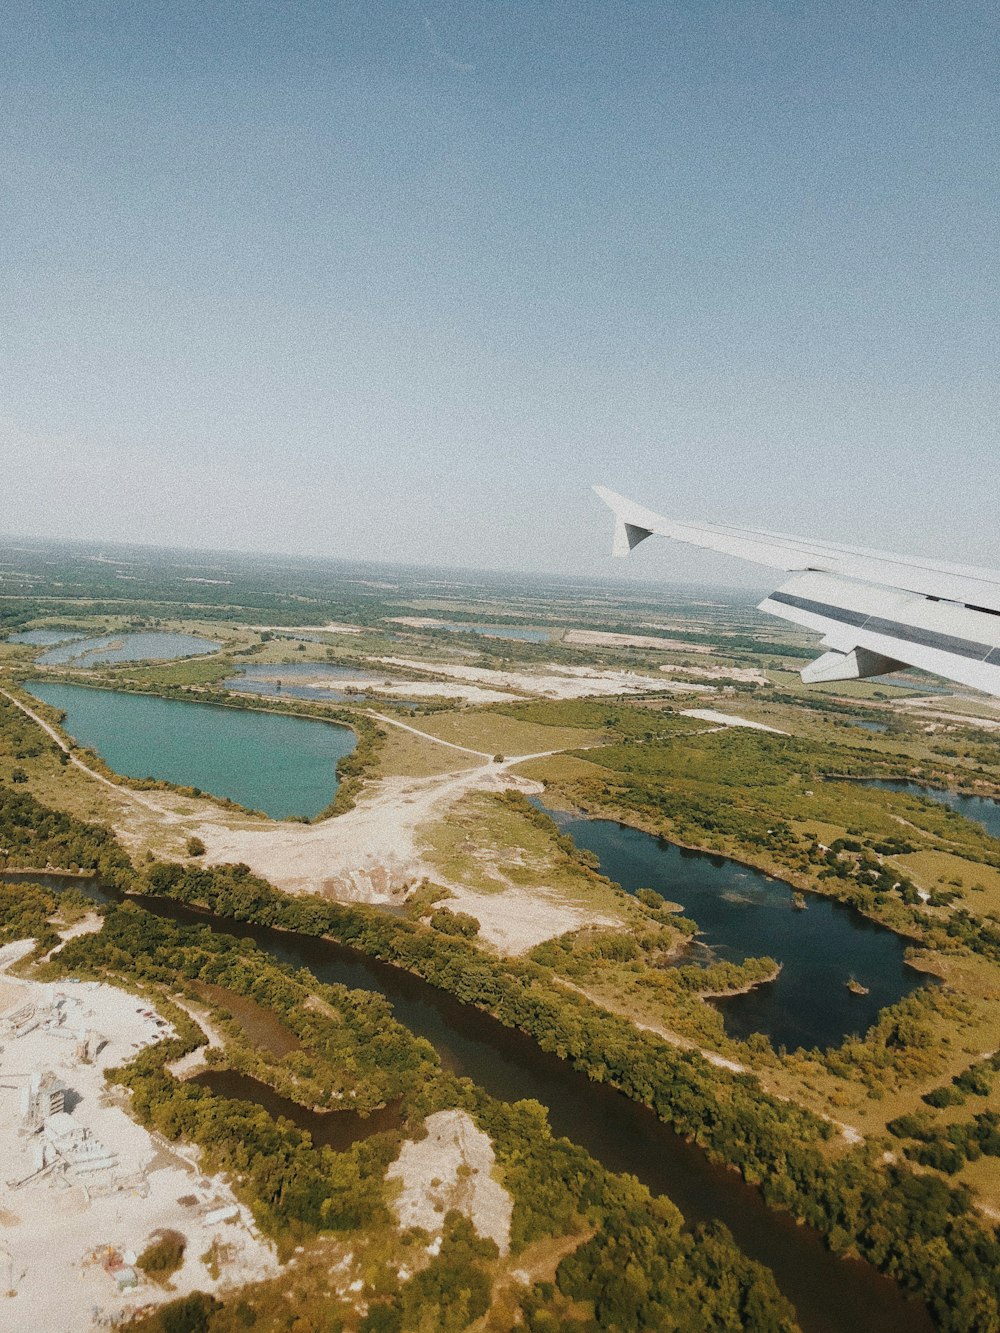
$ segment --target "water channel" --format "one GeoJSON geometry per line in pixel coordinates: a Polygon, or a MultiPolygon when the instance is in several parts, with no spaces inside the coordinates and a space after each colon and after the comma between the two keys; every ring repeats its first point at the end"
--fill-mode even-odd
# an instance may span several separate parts
{"type": "Polygon", "coordinates": [[[316,1146],[328,1146],[337,1151],[345,1151],[355,1142],[379,1133],[399,1128],[402,1123],[401,1109],[397,1103],[380,1108],[365,1116],[351,1109],[314,1111],[280,1095],[268,1085],[248,1075],[229,1069],[212,1069],[196,1075],[189,1082],[204,1087],[220,1097],[249,1101],[261,1107],[274,1118],[284,1117],[309,1134],[316,1146]]]}
{"type": "MultiPolygon", "coordinates": [[[[782,1291],[795,1307],[803,1333],[932,1333],[933,1327],[924,1305],[906,1299],[899,1287],[862,1261],[837,1258],[827,1250],[819,1233],[766,1206],[759,1193],[731,1171],[711,1163],[701,1149],[680,1137],[648,1110],[608,1086],[595,1083],[526,1036],[405,971],[337,943],[220,918],[165,899],[140,897],[131,900],[146,910],[181,923],[203,925],[254,942],[278,961],[310,969],[321,981],[379,993],[391,1002],[396,1018],[412,1032],[429,1040],[446,1068],[477,1083],[493,1096],[508,1101],[531,1098],[546,1106],[554,1133],[576,1141],[612,1171],[633,1173],[653,1191],[669,1195],[690,1225],[717,1219],[725,1223],[744,1252],[771,1269],[782,1291]]],[[[278,1112],[309,1128],[305,1118],[316,1115],[282,1099],[278,1112]]],[[[230,1074],[217,1090],[241,1088],[246,1098],[264,1104],[259,1088],[235,1082],[230,1074]]],[[[106,902],[109,898],[91,881],[72,881],[76,887],[106,902]]]]}
{"type": "Polygon", "coordinates": [[[280,819],[295,815],[314,816],[330,804],[337,789],[336,762],[353,751],[356,737],[349,728],[317,720],[46,681],[35,680],[23,686],[30,695],[65,712],[64,730],[80,744],[95,750],[116,772],[135,778],[151,777],[200,788],[280,819]]]}
{"type": "Polygon", "coordinates": [[[907,794],[936,802],[981,825],[991,837],[1000,839],[1000,802],[986,797],[960,794],[919,784],[905,779],[863,779],[863,785],[889,791],[907,794]]]}

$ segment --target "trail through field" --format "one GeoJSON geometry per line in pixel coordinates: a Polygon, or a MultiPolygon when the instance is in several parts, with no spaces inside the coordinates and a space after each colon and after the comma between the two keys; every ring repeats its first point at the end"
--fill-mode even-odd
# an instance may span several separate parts
{"type": "MultiPolygon", "coordinates": [[[[402,905],[409,890],[425,878],[434,878],[434,869],[426,859],[419,829],[443,818],[460,799],[472,791],[541,793],[541,785],[511,771],[519,764],[563,752],[557,749],[496,759],[487,753],[443,739],[384,713],[369,713],[379,722],[414,735],[427,743],[482,760],[480,764],[426,777],[388,777],[370,785],[352,810],[315,824],[264,821],[227,813],[205,799],[189,803],[189,813],[168,810],[166,804],[177,799],[173,793],[140,793],[97,772],[75,755],[55,727],[5,689],[0,692],[45,731],[77,768],[121,797],[153,813],[160,824],[175,826],[183,839],[195,833],[206,846],[205,864],[243,863],[278,887],[292,893],[316,893],[343,901],[402,905]]],[[[521,953],[543,940],[579,926],[593,917],[539,889],[512,889],[503,894],[483,895],[450,883],[454,907],[478,917],[482,936],[506,952],[521,953]]],[[[130,830],[117,827],[127,839],[130,830]]]]}

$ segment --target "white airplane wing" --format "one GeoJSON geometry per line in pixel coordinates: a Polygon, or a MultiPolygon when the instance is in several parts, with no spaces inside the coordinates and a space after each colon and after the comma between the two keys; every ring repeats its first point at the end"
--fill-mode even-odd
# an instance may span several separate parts
{"type": "Polygon", "coordinates": [[[1000,697],[1000,571],[946,563],[727,525],[669,520],[603,487],[593,488],[615,515],[614,555],[624,556],[648,536],[657,535],[700,546],[788,572],[792,576],[760,604],[760,609],[822,634],[826,653],[800,673],[806,683],[881,675],[910,665],[1000,697]]]}

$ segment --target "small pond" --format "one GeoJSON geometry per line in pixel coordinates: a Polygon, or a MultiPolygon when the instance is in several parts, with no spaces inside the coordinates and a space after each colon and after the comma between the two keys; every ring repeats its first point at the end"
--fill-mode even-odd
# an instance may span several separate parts
{"type": "MultiPolygon", "coordinates": [[[[332,664],[299,662],[291,663],[252,664],[241,668],[239,674],[223,681],[225,688],[241,693],[299,699],[317,702],[354,702],[371,694],[373,689],[345,688],[361,681],[374,688],[402,683],[375,668],[363,669],[332,664]]],[[[391,699],[393,706],[418,707],[417,701],[400,698],[393,695],[391,699]]]]}
{"type": "Polygon", "coordinates": [[[312,817],[330,805],[337,788],[336,763],[354,749],[355,737],[350,728],[302,718],[46,681],[31,681],[23,687],[36,698],[65,712],[64,730],[80,744],[94,750],[115,771],[131,778],[154,777],[228,798],[280,820],[294,815],[312,817]]]}

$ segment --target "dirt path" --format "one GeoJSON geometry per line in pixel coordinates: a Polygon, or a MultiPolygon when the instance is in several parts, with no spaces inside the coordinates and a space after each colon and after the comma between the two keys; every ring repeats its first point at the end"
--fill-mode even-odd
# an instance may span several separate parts
{"type": "Polygon", "coordinates": [[[486,759],[493,759],[490,754],[440,738],[385,714],[370,711],[368,715],[374,717],[382,722],[441,746],[486,759]]]}
{"type": "Polygon", "coordinates": [[[206,1043],[165,1066],[168,1072],[178,1079],[187,1079],[208,1066],[206,1054],[209,1048],[223,1049],[225,1044],[222,1037],[204,1013],[197,1009],[184,999],[177,996],[171,996],[172,1002],[185,1012],[200,1028],[206,1039],[206,1043]]]}
{"type": "Polygon", "coordinates": [[[43,718],[6,689],[0,688],[0,694],[38,725],[68,757],[70,763],[91,778],[105,785],[121,796],[134,802],[155,813],[167,822],[175,822],[178,817],[165,810],[158,802],[137,792],[126,786],[117,783],[91,768],[74,753],[58,731],[43,718]]]}
{"type": "MultiPolygon", "coordinates": [[[[278,887],[292,893],[319,893],[338,900],[390,905],[403,903],[410,887],[434,875],[434,868],[424,859],[421,827],[445,817],[452,806],[473,790],[497,793],[512,789],[535,795],[543,790],[540,784],[511,771],[520,764],[561,753],[560,749],[510,756],[498,761],[488,753],[441,738],[388,715],[373,712],[368,715],[432,744],[482,760],[479,764],[421,778],[388,777],[370,785],[352,810],[316,824],[252,820],[228,813],[205,801],[188,815],[171,812],[161,802],[113,782],[74,755],[57,730],[5,689],[0,692],[47,733],[79,770],[154,814],[160,824],[181,826],[183,835],[196,834],[206,846],[205,864],[243,863],[278,887]]],[[[505,902],[506,895],[489,899],[460,892],[462,910],[480,912],[482,936],[506,952],[522,952],[540,941],[584,923],[584,915],[555,900],[525,891],[505,902]]]]}

